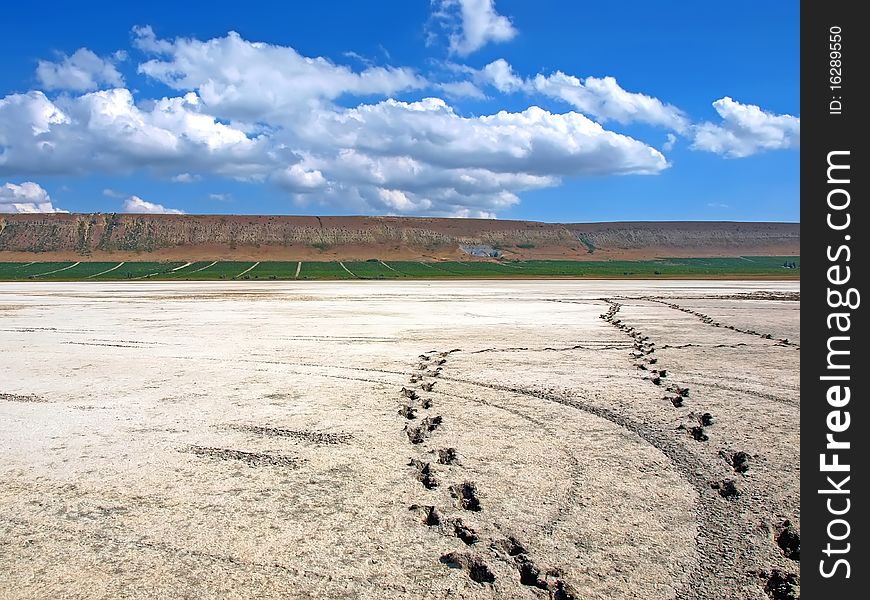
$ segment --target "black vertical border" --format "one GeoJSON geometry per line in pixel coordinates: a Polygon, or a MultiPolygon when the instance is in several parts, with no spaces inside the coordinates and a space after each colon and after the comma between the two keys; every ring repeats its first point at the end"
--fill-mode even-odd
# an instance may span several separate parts
{"type": "MultiPolygon", "coordinates": [[[[866,333],[867,289],[866,238],[870,231],[866,207],[868,170],[866,137],[870,135],[864,114],[869,110],[868,95],[870,24],[857,15],[863,3],[839,1],[804,1],[801,5],[801,247],[801,594],[804,599],[827,598],[867,598],[868,555],[867,500],[868,476],[867,464],[870,451],[870,415],[867,379],[870,375],[866,333]],[[841,410],[849,410],[851,421],[849,429],[836,437],[851,442],[851,449],[840,452],[840,462],[849,464],[850,511],[842,517],[851,525],[848,539],[831,542],[833,548],[851,544],[848,554],[826,556],[829,522],[837,517],[829,513],[825,502],[832,497],[839,507],[845,497],[820,494],[818,490],[829,489],[828,474],[841,481],[841,474],[820,472],[820,454],[826,452],[827,416],[831,409],[825,396],[831,382],[819,380],[827,371],[828,337],[838,333],[828,329],[827,314],[842,311],[851,312],[851,331],[849,345],[851,402],[841,410]],[[851,226],[845,231],[834,231],[828,227],[828,192],[843,185],[828,184],[828,152],[849,150],[849,185],[851,226]],[[835,250],[842,244],[850,245],[851,261],[837,261],[852,268],[850,282],[837,287],[828,283],[828,246],[835,250]],[[841,27],[842,90],[831,89],[831,27],[841,27]],[[858,309],[828,307],[827,288],[856,288],[863,294],[858,309]],[[831,578],[822,577],[820,560],[828,570],[839,556],[848,560],[852,571],[847,579],[842,565],[831,578]],[[831,114],[831,101],[842,95],[842,114],[831,114]]],[[[838,537],[845,529],[840,523],[833,530],[838,537]]],[[[842,221],[842,211],[834,216],[842,221]]]]}

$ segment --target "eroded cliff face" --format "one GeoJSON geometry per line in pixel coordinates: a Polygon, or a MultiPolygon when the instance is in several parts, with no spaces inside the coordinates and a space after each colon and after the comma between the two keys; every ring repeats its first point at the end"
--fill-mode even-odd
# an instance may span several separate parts
{"type": "Polygon", "coordinates": [[[325,260],[337,256],[401,258],[414,256],[455,258],[462,255],[460,245],[481,244],[503,249],[505,255],[526,258],[587,258],[652,255],[680,255],[799,254],[799,224],[779,223],[664,222],[584,224],[558,224],[502,220],[359,217],[161,215],[101,214],[38,214],[0,215],[0,254],[12,261],[16,255],[43,255],[46,259],[71,255],[78,258],[141,255],[159,258],[188,253],[218,259],[257,255],[267,258],[308,258],[322,252],[325,260]]]}

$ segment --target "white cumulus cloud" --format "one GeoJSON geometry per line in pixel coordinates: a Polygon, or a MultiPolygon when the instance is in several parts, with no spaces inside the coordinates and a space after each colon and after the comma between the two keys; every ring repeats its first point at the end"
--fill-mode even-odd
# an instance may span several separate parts
{"type": "MultiPolygon", "coordinates": [[[[492,214],[516,204],[524,191],[556,186],[566,177],[657,173],[670,166],[661,152],[640,140],[607,129],[595,120],[654,120],[655,111],[668,115],[669,106],[643,95],[626,92],[615,83],[598,89],[590,80],[562,83],[594,98],[578,100],[575,112],[552,112],[533,105],[523,110],[473,116],[464,114],[439,97],[404,102],[393,95],[423,87],[456,97],[480,97],[484,85],[504,93],[517,91],[540,96],[533,79],[522,79],[505,60],[498,60],[477,71],[464,66],[453,70],[470,75],[467,81],[440,83],[428,81],[409,68],[375,67],[355,70],[320,57],[307,57],[288,47],[248,41],[236,34],[210,39],[160,39],[147,27],[135,31],[135,44],[149,56],[139,70],[178,92],[163,98],[136,97],[125,87],[49,96],[41,90],[0,98],[0,176],[19,177],[49,174],[80,175],[120,175],[144,171],[183,184],[214,176],[277,186],[299,202],[317,203],[354,212],[467,216],[492,214]],[[349,106],[339,99],[362,97],[349,106]]],[[[131,196],[129,210],[172,210],[131,196]]]]}
{"type": "Polygon", "coordinates": [[[153,214],[185,214],[181,210],[169,208],[159,204],[146,201],[135,195],[131,195],[124,203],[123,208],[124,212],[130,213],[153,214]]]}
{"type": "Polygon", "coordinates": [[[0,99],[0,174],[122,172],[140,168],[175,170],[179,167],[201,168],[232,177],[261,173],[269,168],[269,163],[281,161],[280,151],[270,155],[266,150],[267,140],[261,136],[249,138],[245,132],[220,122],[214,117],[202,112],[199,100],[193,92],[181,97],[159,99],[141,107],[135,103],[129,90],[120,88],[94,92],[75,97],[61,96],[53,102],[41,92],[13,95],[0,99]]]}
{"type": "Polygon", "coordinates": [[[606,130],[599,124],[578,113],[555,114],[533,106],[518,114],[505,111],[489,116],[467,117],[459,115],[440,98],[428,98],[410,103],[392,100],[339,112],[323,113],[317,119],[300,125],[298,131],[315,149],[322,139],[334,147],[349,148],[377,156],[405,156],[442,169],[479,168],[501,173],[526,173],[538,175],[594,175],[640,173],[655,173],[667,167],[666,159],[655,149],[630,137],[606,130]]]}
{"type": "Polygon", "coordinates": [[[785,114],[779,115],[768,112],[755,105],[742,104],[729,97],[724,97],[712,103],[722,120],[717,124],[705,122],[694,127],[693,149],[708,151],[723,155],[729,158],[741,158],[766,150],[800,148],[800,118],[785,114]]]}
{"type": "Polygon", "coordinates": [[[305,57],[291,47],[248,41],[233,31],[222,37],[205,41],[183,38],[170,41],[157,39],[149,26],[134,29],[137,47],[158,57],[139,65],[139,71],[177,90],[195,90],[208,108],[226,118],[245,120],[261,120],[280,117],[292,118],[320,102],[334,100],[342,96],[391,95],[400,91],[425,87],[428,83],[411,68],[370,67],[358,72],[322,57],[305,57]]]}
{"type": "Polygon", "coordinates": [[[184,172],[171,177],[171,181],[178,183],[193,183],[198,181],[202,178],[197,174],[193,174],[184,172]]]}
{"type": "Polygon", "coordinates": [[[584,80],[558,71],[548,76],[538,74],[531,82],[534,90],[546,96],[562,100],[585,114],[593,116],[602,121],[615,121],[623,124],[637,122],[666,127],[682,133],[690,123],[681,110],[654,97],[639,93],[627,91],[620,86],[614,77],[607,76],[602,78],[588,77],[584,80]]]}
{"type": "Polygon", "coordinates": [[[20,184],[6,183],[0,187],[0,213],[43,213],[66,212],[54,207],[47,191],[38,184],[28,181],[20,184]]]}
{"type": "MultiPolygon", "coordinates": [[[[94,90],[104,86],[113,87],[119,87],[124,85],[123,77],[117,69],[112,59],[103,58],[86,48],[81,48],[70,56],[65,55],[59,60],[55,62],[44,60],[38,61],[36,72],[37,79],[43,88],[49,90],[67,90],[80,92],[94,90]]],[[[118,54],[119,59],[124,54],[118,54]]]]}
{"type": "Polygon", "coordinates": [[[479,73],[479,78],[502,92],[512,92],[523,88],[526,84],[514,71],[511,65],[505,59],[497,59],[484,67],[479,73]]]}
{"type": "Polygon", "coordinates": [[[496,12],[494,0],[435,0],[436,10],[434,17],[452,31],[449,35],[449,49],[452,54],[467,56],[491,42],[505,42],[514,38],[518,32],[509,18],[496,12]]]}

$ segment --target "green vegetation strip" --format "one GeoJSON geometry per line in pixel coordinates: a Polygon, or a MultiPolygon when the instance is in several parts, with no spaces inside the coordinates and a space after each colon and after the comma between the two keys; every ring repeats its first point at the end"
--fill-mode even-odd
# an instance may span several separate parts
{"type": "Polygon", "coordinates": [[[722,277],[783,277],[800,278],[800,261],[798,256],[747,256],[731,258],[673,258],[644,261],[562,261],[558,260],[502,261],[441,261],[437,262],[385,261],[302,262],[297,278],[298,261],[267,261],[256,263],[252,261],[142,262],[84,262],[66,262],[0,263],[0,281],[67,281],[133,281],[290,280],[390,280],[413,279],[563,277],[590,278],[722,277]]]}

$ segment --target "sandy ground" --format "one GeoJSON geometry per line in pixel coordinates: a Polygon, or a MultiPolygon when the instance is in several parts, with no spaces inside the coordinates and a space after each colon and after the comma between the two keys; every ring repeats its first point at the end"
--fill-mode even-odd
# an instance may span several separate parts
{"type": "Polygon", "coordinates": [[[0,598],[774,598],[798,570],[791,534],[799,530],[799,284],[795,282],[453,281],[448,282],[162,283],[5,283],[0,291],[0,598]]]}

